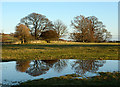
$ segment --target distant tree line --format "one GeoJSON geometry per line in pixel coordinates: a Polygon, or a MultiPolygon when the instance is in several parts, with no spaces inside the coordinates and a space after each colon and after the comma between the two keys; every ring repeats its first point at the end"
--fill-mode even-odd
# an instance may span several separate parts
{"type": "MultiPolygon", "coordinates": [[[[27,40],[33,39],[37,40],[42,39],[46,41],[48,42],[46,43],[50,43],[51,40],[57,40],[63,37],[67,34],[68,34],[68,29],[66,25],[60,20],[56,20],[54,23],[51,21],[45,16],[44,15],[35,13],[32,13],[27,16],[21,19],[17,26],[16,27],[16,33],[15,31],[14,36],[19,38],[20,39],[22,43],[27,42],[27,40]]],[[[94,16],[87,17],[80,15],[81,16],[74,17],[74,18],[71,22],[71,26],[72,28],[73,26],[74,32],[70,34],[70,38],[74,41],[79,42],[101,42],[109,40],[112,36],[110,32],[107,31],[107,30],[101,21],[99,21],[97,20],[99,19],[94,16]]]]}

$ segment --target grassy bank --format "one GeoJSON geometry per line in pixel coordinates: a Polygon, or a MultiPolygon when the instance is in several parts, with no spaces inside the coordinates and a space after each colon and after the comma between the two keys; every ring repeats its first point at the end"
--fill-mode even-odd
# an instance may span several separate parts
{"type": "Polygon", "coordinates": [[[87,86],[101,86],[101,87],[105,86],[109,86],[118,87],[120,82],[120,73],[116,72],[112,73],[108,72],[104,73],[106,72],[100,72],[100,74],[99,72],[100,76],[96,76],[82,79],[78,78],[79,76],[80,75],[72,74],[64,76],[56,77],[55,77],[48,79],[44,80],[42,79],[30,81],[25,82],[20,84],[20,86],[31,86],[40,85],[38,86],[43,85],[47,85],[51,86],[56,85],[80,85],[84,86],[82,85],[87,86]]]}
{"type": "Polygon", "coordinates": [[[46,44],[48,43],[42,44],[43,43],[37,44],[23,44],[25,45],[19,44],[3,45],[2,48],[2,60],[10,60],[27,59],[100,59],[109,60],[114,59],[112,60],[118,59],[118,47],[119,47],[117,43],[74,43],[71,42],[67,43],[54,43],[46,44]]]}

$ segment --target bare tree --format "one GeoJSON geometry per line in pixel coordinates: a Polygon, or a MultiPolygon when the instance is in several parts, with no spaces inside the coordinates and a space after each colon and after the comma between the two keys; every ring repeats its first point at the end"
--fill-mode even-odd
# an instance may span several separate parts
{"type": "Polygon", "coordinates": [[[71,39],[77,42],[82,42],[83,40],[82,41],[82,37],[81,33],[74,33],[76,32],[72,33],[71,32],[70,37],[71,39]]]}
{"type": "Polygon", "coordinates": [[[56,20],[54,23],[54,29],[57,31],[58,35],[59,38],[64,37],[67,32],[67,26],[60,20],[56,20]]]}
{"type": "Polygon", "coordinates": [[[30,29],[26,26],[22,24],[21,24],[17,26],[16,27],[16,31],[14,36],[20,39],[22,41],[20,42],[24,44],[25,41],[29,38],[30,38],[31,34],[30,33],[30,29]]]}
{"type": "Polygon", "coordinates": [[[88,19],[81,15],[73,18],[75,19],[72,21],[71,20],[71,25],[72,25],[74,29],[76,29],[77,32],[80,33],[81,37],[81,39],[84,43],[86,41],[88,33],[88,26],[89,28],[88,23],[89,22],[88,19]]]}
{"type": "Polygon", "coordinates": [[[48,29],[52,29],[53,27],[53,25],[51,21],[47,18],[45,18],[47,17],[41,14],[33,13],[32,13],[27,16],[21,19],[20,23],[24,24],[25,25],[30,29],[31,35],[35,36],[35,39],[38,39],[40,34],[42,30],[48,29]]]}
{"type": "Polygon", "coordinates": [[[111,33],[107,31],[105,33],[104,41],[109,41],[112,37],[111,33]]]}
{"type": "MultiPolygon", "coordinates": [[[[105,25],[102,25],[104,24],[100,21],[97,20],[99,19],[94,16],[91,16],[87,17],[80,15],[81,16],[74,17],[74,18],[71,22],[71,26],[73,26],[73,28],[77,31],[74,33],[80,33],[78,35],[80,35],[80,39],[82,39],[78,41],[82,41],[81,40],[84,42],[99,42],[107,40],[109,37],[110,39],[112,35],[109,33],[111,32],[107,33],[109,32],[105,29],[105,25]]],[[[72,36],[75,37],[77,36],[73,36],[77,34],[72,33],[72,36]]]]}

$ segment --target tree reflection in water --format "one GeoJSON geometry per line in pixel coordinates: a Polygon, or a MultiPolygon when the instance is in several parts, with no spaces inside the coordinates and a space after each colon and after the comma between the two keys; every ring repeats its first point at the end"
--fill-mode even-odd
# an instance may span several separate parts
{"type": "Polygon", "coordinates": [[[28,73],[28,74],[33,76],[37,76],[47,73],[47,71],[51,68],[55,69],[54,70],[59,72],[62,71],[63,67],[64,69],[66,65],[67,67],[67,62],[66,61],[68,60],[35,60],[34,59],[33,64],[32,63],[28,69],[27,69],[26,73],[28,73]]]}
{"type": "Polygon", "coordinates": [[[53,67],[55,71],[60,72],[67,66],[68,62],[68,60],[66,59],[61,59],[63,60],[59,60],[59,61],[55,63],[53,67]]]}
{"type": "Polygon", "coordinates": [[[20,71],[21,72],[25,72],[32,76],[38,76],[44,74],[46,74],[51,68],[60,73],[64,68],[68,66],[68,67],[71,67],[72,65],[72,68],[76,74],[80,74],[82,75],[86,73],[87,72],[95,72],[100,68],[98,67],[102,67],[105,62],[105,60],[76,60],[70,61],[66,59],[61,59],[59,60],[35,60],[31,61],[23,60],[16,61],[16,70],[20,71]],[[70,62],[71,66],[69,66],[68,65],[70,62]]]}
{"type": "Polygon", "coordinates": [[[16,62],[16,70],[22,72],[24,72],[30,67],[29,63],[32,61],[24,60],[19,60],[17,61],[16,62]]]}
{"type": "Polygon", "coordinates": [[[35,60],[34,59],[33,64],[32,63],[28,69],[27,69],[26,73],[27,73],[32,76],[38,76],[44,74],[48,71],[51,66],[52,65],[50,65],[47,63],[43,61],[39,60],[35,60]]]}
{"type": "Polygon", "coordinates": [[[99,68],[100,67],[102,67],[105,62],[105,60],[76,60],[70,65],[72,65],[72,69],[74,69],[75,73],[78,74],[82,75],[86,73],[87,72],[92,72],[92,73],[97,71],[99,68]]]}

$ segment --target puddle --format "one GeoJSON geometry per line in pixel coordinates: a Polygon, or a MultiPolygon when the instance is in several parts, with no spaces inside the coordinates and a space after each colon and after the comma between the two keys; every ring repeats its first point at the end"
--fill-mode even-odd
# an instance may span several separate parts
{"type": "Polygon", "coordinates": [[[100,75],[96,72],[109,72],[118,71],[118,60],[88,60],[70,59],[61,59],[59,60],[33,60],[29,61],[23,60],[16,61],[4,62],[0,62],[0,66],[2,66],[2,72],[1,71],[2,75],[2,80],[0,80],[0,84],[1,83],[5,85],[17,85],[22,82],[30,80],[40,79],[41,78],[45,79],[55,77],[57,77],[69,74],[78,74],[82,76],[78,78],[82,78],[90,77],[98,75],[100,75]]]}

